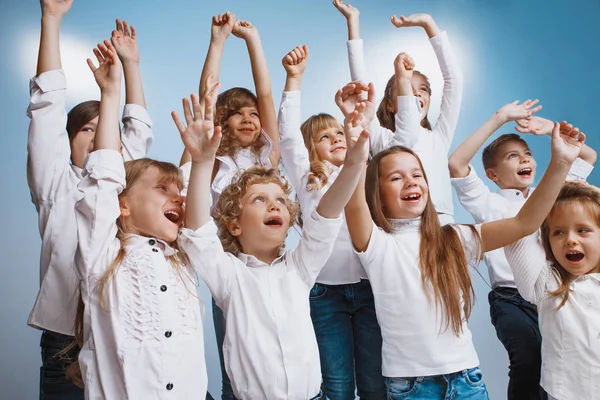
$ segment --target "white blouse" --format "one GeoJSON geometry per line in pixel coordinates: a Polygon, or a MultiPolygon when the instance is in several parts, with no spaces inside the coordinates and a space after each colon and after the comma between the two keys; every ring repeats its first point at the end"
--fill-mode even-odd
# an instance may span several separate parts
{"type": "Polygon", "coordinates": [[[203,332],[203,306],[196,293],[198,278],[192,268],[186,265],[172,265],[169,259],[176,251],[161,240],[130,234],[124,241],[125,257],[105,286],[102,299],[98,291],[100,280],[113,263],[121,246],[117,233],[116,221],[120,214],[118,195],[125,186],[125,171],[121,154],[111,150],[98,150],[89,155],[79,188],[84,196],[76,205],[78,244],[75,265],[84,304],[84,342],[79,357],[87,399],[204,399],[207,387],[203,332]]]}
{"type": "MultiPolygon", "coordinates": [[[[30,119],[28,142],[27,178],[33,202],[39,215],[38,223],[42,242],[40,261],[40,288],[33,308],[28,319],[28,325],[40,329],[45,329],[72,336],[78,300],[78,284],[74,267],[74,258],[77,245],[77,232],[74,208],[75,204],[83,195],[76,188],[81,180],[81,169],[70,162],[71,152],[68,135],[66,131],[67,114],[66,109],[66,79],[63,70],[52,70],[30,79],[31,100],[26,113],[30,119]]],[[[146,110],[139,105],[129,104],[124,108],[122,121],[124,125],[122,133],[123,159],[128,160],[144,157],[152,142],[153,137],[151,120],[146,110]]]]}

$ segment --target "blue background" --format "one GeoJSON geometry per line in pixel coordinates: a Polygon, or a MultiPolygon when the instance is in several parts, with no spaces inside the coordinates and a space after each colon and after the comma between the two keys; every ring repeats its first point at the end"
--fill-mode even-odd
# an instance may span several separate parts
{"type": "MultiPolygon", "coordinates": [[[[431,13],[442,30],[447,30],[465,76],[465,88],[461,115],[453,144],[453,149],[501,106],[516,99],[539,98],[544,107],[540,115],[551,119],[571,121],[588,133],[588,144],[599,149],[596,121],[599,105],[597,92],[600,88],[597,22],[600,18],[600,0],[547,1],[416,0],[411,1],[355,0],[352,4],[361,10],[361,32],[364,39],[368,70],[380,95],[393,70],[392,61],[398,52],[407,51],[414,57],[418,68],[431,78],[433,93],[431,119],[436,120],[441,89],[441,76],[424,32],[418,28],[396,30],[388,20],[392,14],[431,13]]],[[[342,118],[333,101],[335,91],[349,81],[346,51],[346,22],[328,0],[280,1],[205,1],[177,0],[165,2],[103,0],[99,1],[77,0],[64,20],[61,38],[63,61],[69,84],[69,107],[89,98],[100,98],[85,61],[96,42],[109,37],[116,17],[128,20],[137,28],[147,103],[155,125],[155,141],[149,157],[178,162],[183,147],[169,114],[172,109],[180,111],[181,98],[197,90],[200,73],[209,41],[211,15],[229,10],[259,27],[272,78],[274,97],[278,106],[285,76],[279,60],[294,46],[306,43],[311,51],[303,89],[303,119],[317,112],[327,112],[342,118]]],[[[25,175],[28,120],[25,113],[28,102],[28,80],[34,74],[39,36],[40,9],[38,0],[0,0],[0,90],[0,118],[2,125],[0,152],[0,170],[4,171],[0,209],[5,228],[0,233],[2,276],[0,283],[0,353],[3,359],[0,368],[0,392],[3,399],[36,399],[39,374],[39,332],[26,326],[27,317],[34,302],[38,287],[40,242],[35,209],[31,203],[25,175]]],[[[507,356],[489,320],[487,273],[483,264],[479,269],[485,280],[473,273],[477,302],[470,324],[491,398],[506,398],[507,356]]],[[[222,62],[221,82],[224,88],[235,86],[253,87],[247,52],[243,42],[232,36],[226,46],[222,62]]],[[[208,292],[201,287],[202,300],[208,305],[205,319],[207,364],[209,371],[209,390],[216,395],[220,390],[218,363],[208,292]]],[[[549,138],[527,136],[538,165],[538,180],[549,159],[549,138]]],[[[457,222],[471,222],[470,218],[455,200],[457,222]]],[[[600,184],[600,174],[593,172],[589,181],[600,184]]],[[[482,174],[479,153],[474,160],[475,168],[482,174]]],[[[510,123],[501,132],[513,131],[510,123]]]]}

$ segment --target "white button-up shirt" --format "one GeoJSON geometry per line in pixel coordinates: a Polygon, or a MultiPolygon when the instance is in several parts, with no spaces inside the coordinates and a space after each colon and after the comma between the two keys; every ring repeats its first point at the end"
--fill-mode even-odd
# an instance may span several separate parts
{"type": "MultiPolygon", "coordinates": [[[[423,284],[420,265],[420,218],[405,220],[390,220],[396,231],[390,235],[373,224],[373,231],[366,251],[358,254],[367,272],[373,292],[378,321],[380,326],[383,340],[382,353],[382,374],[387,377],[409,377],[447,374],[478,366],[479,362],[466,321],[462,322],[462,332],[457,336],[450,327],[444,330],[445,318],[443,309],[435,305],[431,283],[423,284]]],[[[478,260],[478,251],[477,240],[469,226],[454,225],[465,252],[468,261],[472,262],[478,260]]],[[[478,224],[476,230],[481,231],[478,224]]]]}
{"type": "Polygon", "coordinates": [[[79,357],[85,389],[86,399],[204,399],[207,387],[203,332],[203,306],[196,293],[199,281],[193,269],[186,265],[173,265],[168,258],[176,253],[172,247],[157,239],[130,234],[123,242],[125,257],[107,282],[101,297],[99,291],[100,280],[112,265],[121,247],[117,234],[116,220],[120,215],[119,194],[125,186],[125,171],[121,154],[111,150],[99,150],[90,154],[85,167],[84,178],[78,186],[84,196],[76,205],[78,244],[75,263],[84,305],[84,342],[79,357]]]}
{"type": "MultiPolygon", "coordinates": [[[[393,145],[401,145],[411,148],[420,158],[428,178],[431,198],[437,212],[446,215],[440,215],[440,223],[445,224],[453,221],[453,205],[449,171],[448,166],[448,155],[459,117],[462,99],[463,85],[463,76],[445,31],[429,39],[438,61],[444,82],[440,115],[432,131],[420,126],[421,119],[419,110],[416,106],[415,96],[398,96],[398,106],[395,118],[396,131],[393,135],[393,140],[386,139],[389,135],[383,134],[375,136],[383,139],[371,139],[372,153],[375,154],[393,145]]],[[[351,73],[359,74],[366,69],[360,65],[365,63],[362,54],[362,39],[348,41],[348,50],[351,73]]],[[[371,129],[377,132],[381,131],[372,125],[371,129]]],[[[362,78],[353,76],[352,79],[364,80],[362,78]]],[[[373,123],[378,125],[375,118],[373,123]]]]}
{"type": "Polygon", "coordinates": [[[523,298],[537,305],[538,309],[540,330],[542,335],[542,361],[541,384],[545,391],[554,398],[561,400],[573,400],[577,399],[594,400],[600,399],[600,273],[579,276],[571,282],[568,300],[562,308],[556,309],[562,300],[562,296],[556,297],[549,294],[559,288],[561,280],[556,269],[546,260],[546,256],[541,244],[539,232],[513,243],[505,248],[506,256],[513,270],[518,289],[523,298]]]}
{"type": "MultiPolygon", "coordinates": [[[[30,92],[31,98],[27,113],[31,121],[29,126],[27,176],[33,202],[39,215],[39,227],[42,243],[40,262],[40,289],[28,320],[30,326],[41,329],[46,329],[72,336],[78,300],[78,284],[74,269],[74,257],[77,244],[77,235],[74,206],[81,196],[77,186],[81,180],[81,169],[70,163],[71,151],[66,126],[67,119],[66,106],[66,80],[63,70],[53,70],[41,74],[30,81],[30,92]]],[[[123,114],[124,125],[122,134],[123,156],[126,160],[144,157],[152,141],[151,121],[146,109],[137,105],[126,105],[123,114]]]]}
{"type": "MultiPolygon", "coordinates": [[[[452,178],[451,182],[456,190],[457,196],[461,204],[472,216],[476,223],[485,223],[516,216],[525,203],[526,199],[521,191],[516,189],[501,189],[496,192],[491,192],[487,185],[480,179],[471,165],[469,175],[463,178],[452,178]]],[[[507,287],[516,288],[512,271],[505,256],[503,248],[484,253],[484,260],[487,266],[492,287],[507,287]]],[[[586,180],[593,169],[592,165],[578,158],[572,165],[567,177],[567,181],[586,180]]],[[[529,195],[533,192],[534,188],[530,188],[529,195]]]]}
{"type": "MultiPolygon", "coordinates": [[[[301,123],[300,104],[301,92],[297,91],[283,92],[278,119],[280,138],[279,144],[282,160],[286,175],[294,187],[300,204],[303,216],[310,216],[317,206],[322,196],[331,186],[339,174],[341,168],[326,161],[324,162],[330,171],[327,184],[320,189],[310,190],[307,187],[308,174],[310,173],[310,164],[309,155],[304,143],[300,129],[301,123]]],[[[361,279],[367,279],[367,275],[358,257],[353,250],[352,243],[345,219],[340,229],[331,255],[315,282],[324,284],[335,285],[359,283],[361,279]]]]}
{"type": "Polygon", "coordinates": [[[300,241],[296,249],[284,252],[269,265],[260,261],[251,255],[241,254],[237,257],[224,251],[218,236],[216,225],[211,221],[195,231],[184,229],[180,238],[181,245],[200,276],[205,281],[217,304],[224,312],[227,327],[223,348],[226,371],[231,380],[235,397],[242,400],[304,400],[314,397],[320,392],[321,374],[318,347],[310,315],[309,294],[317,276],[331,252],[342,219],[325,219],[314,211],[306,220],[300,241]]]}

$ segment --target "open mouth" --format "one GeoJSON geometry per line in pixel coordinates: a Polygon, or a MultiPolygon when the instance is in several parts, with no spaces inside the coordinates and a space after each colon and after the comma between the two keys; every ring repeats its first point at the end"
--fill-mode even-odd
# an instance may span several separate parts
{"type": "Polygon", "coordinates": [[[528,168],[524,168],[518,171],[517,174],[520,176],[527,177],[531,177],[532,173],[532,168],[526,167],[528,168]]]}
{"type": "Polygon", "coordinates": [[[422,198],[421,194],[416,193],[412,193],[408,195],[400,198],[402,199],[400,200],[407,201],[411,201],[413,202],[418,201],[422,198]]]}
{"type": "Polygon", "coordinates": [[[283,219],[279,216],[270,216],[264,223],[265,225],[275,227],[279,227],[283,226],[283,219]]]}
{"type": "Polygon", "coordinates": [[[244,134],[250,134],[254,133],[254,129],[252,128],[241,128],[243,129],[239,129],[239,133],[240,132],[244,134]]]}
{"type": "Polygon", "coordinates": [[[170,221],[176,224],[178,224],[182,216],[182,212],[177,210],[168,210],[164,212],[164,216],[170,221]]]}
{"type": "Polygon", "coordinates": [[[580,252],[576,251],[568,251],[566,255],[565,256],[567,259],[568,260],[572,262],[579,262],[584,259],[584,254],[580,252]]]}
{"type": "Polygon", "coordinates": [[[331,153],[337,153],[335,152],[345,151],[346,149],[346,148],[342,146],[341,147],[333,148],[335,149],[331,150],[331,153]]]}

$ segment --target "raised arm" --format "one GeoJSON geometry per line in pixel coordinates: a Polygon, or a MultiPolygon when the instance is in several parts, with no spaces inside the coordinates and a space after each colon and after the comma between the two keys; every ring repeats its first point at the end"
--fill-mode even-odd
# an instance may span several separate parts
{"type": "Polygon", "coordinates": [[[208,76],[212,75],[214,81],[219,81],[219,76],[221,59],[225,43],[227,39],[232,32],[236,21],[235,16],[229,12],[213,16],[211,26],[211,36],[210,43],[200,79],[199,92],[201,96],[206,92],[206,84],[208,76]]]}
{"type": "Polygon", "coordinates": [[[144,157],[148,151],[153,141],[152,121],[147,111],[140,69],[140,62],[136,31],[133,25],[130,26],[127,22],[116,19],[116,29],[112,31],[111,42],[115,48],[123,67],[126,93],[122,120],[123,124],[122,140],[123,148],[123,158],[127,161],[144,157]]]}
{"type": "Polygon", "coordinates": [[[333,4],[338,11],[346,18],[348,34],[347,48],[351,79],[353,81],[366,82],[367,78],[366,68],[363,50],[363,41],[360,37],[359,20],[359,10],[351,5],[343,3],[343,0],[333,0],[333,4]]]}
{"type": "Polygon", "coordinates": [[[277,167],[280,159],[279,142],[279,137],[276,112],[272,94],[270,77],[267,63],[258,31],[249,21],[237,21],[233,31],[233,35],[245,40],[249,53],[253,77],[258,103],[258,109],[262,128],[271,139],[274,145],[273,151],[270,155],[270,160],[273,167],[277,167]]]}
{"type": "Polygon", "coordinates": [[[549,165],[536,190],[531,194],[523,207],[515,217],[483,224],[481,230],[481,235],[484,253],[507,245],[535,232],[539,228],[551,209],[565,180],[571,166],[579,154],[582,144],[585,140],[585,134],[573,133],[569,136],[560,134],[559,123],[555,123],[552,134],[552,157],[549,165]]]}
{"type": "Polygon", "coordinates": [[[192,165],[186,203],[185,227],[189,229],[196,230],[210,221],[210,213],[211,199],[210,192],[212,171],[217,151],[221,138],[221,127],[215,127],[213,120],[213,100],[209,97],[205,98],[205,110],[202,110],[196,94],[191,96],[193,111],[187,98],[183,100],[183,106],[186,125],[180,120],[178,114],[173,111],[172,116],[181,136],[182,140],[192,159],[192,165]]]}
{"type": "Polygon", "coordinates": [[[507,104],[494,113],[494,115],[463,142],[459,146],[451,155],[448,161],[451,178],[467,177],[470,171],[469,164],[476,153],[490,136],[498,129],[507,122],[522,119],[526,119],[539,110],[542,106],[533,107],[537,104],[538,100],[527,100],[521,104],[517,101],[507,104]]]}
{"type": "Polygon", "coordinates": [[[72,6],[73,0],[41,0],[42,13],[40,41],[38,56],[37,71],[36,76],[48,71],[57,70],[62,68],[60,53],[59,37],[60,27],[63,18],[68,12],[72,6]]]}

